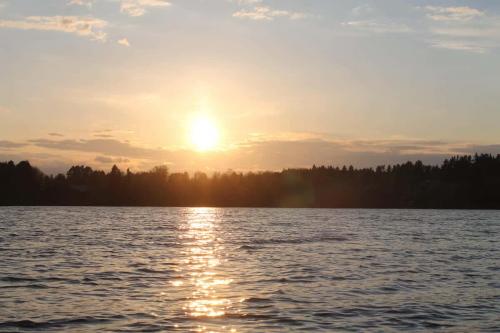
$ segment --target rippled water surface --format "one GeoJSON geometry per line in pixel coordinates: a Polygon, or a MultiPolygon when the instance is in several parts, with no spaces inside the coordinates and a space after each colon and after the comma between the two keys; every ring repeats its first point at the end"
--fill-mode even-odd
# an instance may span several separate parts
{"type": "Polygon", "coordinates": [[[346,210],[166,208],[8,208],[0,208],[0,331],[129,332],[138,331],[229,332],[344,331],[389,331],[500,332],[500,211],[346,210]]]}

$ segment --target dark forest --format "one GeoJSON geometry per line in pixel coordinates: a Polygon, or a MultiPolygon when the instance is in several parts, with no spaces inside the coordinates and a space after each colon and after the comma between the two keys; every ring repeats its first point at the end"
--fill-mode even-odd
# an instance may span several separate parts
{"type": "Polygon", "coordinates": [[[394,165],[357,169],[352,167],[314,166],[309,169],[286,169],[280,172],[241,173],[234,172],[216,173],[209,176],[200,172],[190,175],[186,173],[170,173],[166,167],[157,167],[147,172],[122,171],[115,165],[108,173],[85,166],[73,166],[64,174],[47,176],[25,160],[16,164],[11,161],[0,163],[0,205],[86,205],[109,206],[209,206],[232,207],[321,207],[344,208],[421,208],[500,209],[500,155],[495,156],[483,154],[472,156],[457,156],[446,160],[439,166],[425,165],[420,161],[394,165]]]}

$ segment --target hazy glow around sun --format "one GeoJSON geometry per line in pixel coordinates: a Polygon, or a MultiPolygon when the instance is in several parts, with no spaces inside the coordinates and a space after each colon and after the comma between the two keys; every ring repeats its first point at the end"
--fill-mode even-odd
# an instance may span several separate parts
{"type": "Polygon", "coordinates": [[[215,149],[218,143],[219,139],[219,132],[216,126],[213,121],[209,117],[201,116],[193,120],[191,127],[190,136],[191,142],[195,149],[202,152],[211,150],[215,149]]]}

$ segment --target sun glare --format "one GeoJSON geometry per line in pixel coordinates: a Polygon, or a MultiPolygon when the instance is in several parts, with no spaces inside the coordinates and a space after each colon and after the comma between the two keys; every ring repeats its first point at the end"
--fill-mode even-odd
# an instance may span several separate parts
{"type": "Polygon", "coordinates": [[[219,138],[219,133],[217,128],[211,119],[205,117],[201,117],[194,120],[191,127],[191,131],[190,135],[191,139],[191,142],[197,151],[208,151],[214,149],[217,145],[219,138]]]}

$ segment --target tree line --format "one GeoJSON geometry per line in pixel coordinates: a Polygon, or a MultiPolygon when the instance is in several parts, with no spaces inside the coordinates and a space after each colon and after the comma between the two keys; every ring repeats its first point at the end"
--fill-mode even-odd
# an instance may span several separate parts
{"type": "Polygon", "coordinates": [[[46,175],[27,161],[22,161],[16,164],[12,161],[0,163],[0,205],[83,205],[112,206],[210,206],[233,207],[307,207],[362,208],[469,208],[500,209],[500,155],[477,154],[473,156],[457,156],[446,160],[439,166],[425,165],[420,161],[373,168],[364,168],[324,166],[315,166],[305,169],[285,169],[279,172],[240,173],[231,171],[209,175],[199,172],[193,174],[183,173],[170,173],[166,167],[156,167],[146,172],[121,171],[116,165],[107,173],[101,170],[94,170],[88,166],[73,166],[64,174],[46,175]]]}

